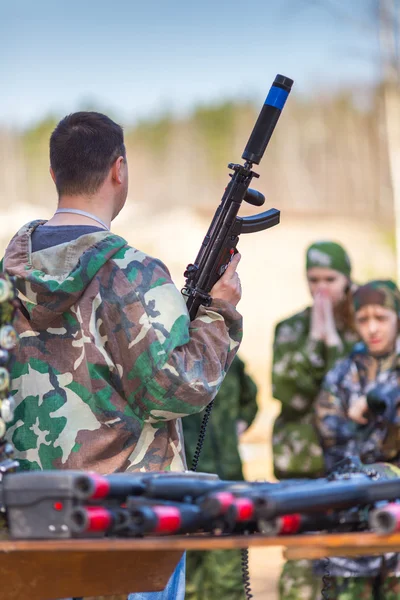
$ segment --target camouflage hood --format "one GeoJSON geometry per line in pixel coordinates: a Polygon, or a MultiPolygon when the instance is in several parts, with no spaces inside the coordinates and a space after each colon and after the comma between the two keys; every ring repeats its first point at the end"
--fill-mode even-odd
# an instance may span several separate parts
{"type": "Polygon", "coordinates": [[[31,235],[35,228],[44,223],[44,221],[35,221],[24,226],[14,237],[7,248],[4,260],[4,266],[9,274],[17,276],[19,297],[28,313],[33,328],[47,328],[57,317],[71,308],[80,298],[89,284],[96,276],[100,269],[122,248],[128,244],[124,239],[107,231],[101,231],[81,236],[77,240],[52,247],[32,253],[31,248],[31,235]]]}
{"type": "Polygon", "coordinates": [[[400,292],[395,283],[390,280],[374,280],[358,288],[353,297],[354,308],[356,312],[366,305],[379,305],[394,311],[399,318],[400,314],[400,292]]]}

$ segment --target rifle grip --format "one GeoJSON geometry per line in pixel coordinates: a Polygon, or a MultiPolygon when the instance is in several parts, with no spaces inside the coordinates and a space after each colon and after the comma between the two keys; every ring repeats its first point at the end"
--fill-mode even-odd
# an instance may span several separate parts
{"type": "Polygon", "coordinates": [[[234,255],[238,253],[237,247],[236,247],[239,240],[239,236],[230,236],[223,247],[216,265],[216,267],[210,278],[210,287],[211,289],[224,273],[232,259],[234,255]]]}

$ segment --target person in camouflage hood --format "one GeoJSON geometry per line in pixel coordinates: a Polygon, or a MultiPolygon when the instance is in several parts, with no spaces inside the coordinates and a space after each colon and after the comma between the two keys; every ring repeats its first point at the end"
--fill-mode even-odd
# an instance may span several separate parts
{"type": "Polygon", "coordinates": [[[275,476],[279,479],[306,477],[317,477],[323,473],[323,458],[317,435],[313,425],[313,406],[324,376],[337,360],[347,354],[358,338],[353,329],[350,292],[351,280],[351,270],[350,261],[342,246],[333,242],[324,241],[312,244],[308,249],[306,255],[306,266],[307,278],[313,302],[312,306],[277,324],[274,337],[272,379],[273,396],[281,403],[281,411],[274,425],[273,432],[273,455],[275,476]]]}
{"type": "Polygon", "coordinates": [[[355,323],[362,341],[356,344],[349,357],[340,361],[327,373],[320,393],[316,402],[316,424],[324,450],[325,461],[328,469],[333,469],[336,463],[349,454],[358,454],[364,463],[381,461],[399,463],[400,451],[400,341],[398,337],[398,321],[400,314],[400,294],[395,284],[391,281],[377,280],[360,287],[354,295],[355,323]]]}
{"type": "MultiPolygon", "coordinates": [[[[337,463],[347,456],[356,455],[366,464],[382,461],[392,464],[397,475],[400,461],[400,349],[399,340],[400,292],[392,281],[377,280],[360,287],[354,295],[355,324],[362,341],[355,346],[349,357],[340,361],[327,374],[316,403],[316,425],[321,437],[327,469],[334,469],[337,463]]],[[[375,595],[384,586],[379,597],[393,600],[400,597],[400,579],[393,576],[398,570],[397,556],[386,557],[383,565],[383,557],[366,557],[354,560],[344,558],[331,560],[330,572],[338,577],[340,593],[336,597],[340,600],[352,600],[366,597],[366,590],[374,590],[375,595]],[[384,568],[385,576],[380,573],[384,568]]],[[[370,598],[378,597],[371,593],[370,598]]]]}
{"type": "Polygon", "coordinates": [[[35,221],[24,226],[12,239],[5,253],[4,269],[16,278],[21,304],[16,326],[20,338],[11,383],[15,402],[14,420],[8,424],[7,436],[23,469],[87,469],[103,474],[122,471],[182,470],[186,468],[180,418],[200,411],[214,398],[239,347],[242,335],[242,319],[235,307],[240,298],[240,283],[236,270],[239,258],[234,257],[226,272],[211,291],[211,307],[201,307],[192,323],[182,296],[173,283],[166,267],[158,260],[128,245],[125,240],[109,231],[110,224],[123,207],[127,198],[128,172],[122,128],[100,113],[81,112],[67,116],[58,124],[50,139],[51,173],[59,195],[58,209],[50,221],[35,221]]]}
{"type": "MultiPolygon", "coordinates": [[[[275,476],[279,479],[310,477],[317,477],[323,474],[324,466],[322,450],[314,424],[314,404],[325,374],[334,365],[336,360],[346,355],[358,339],[352,324],[351,285],[351,267],[350,260],[343,247],[333,241],[320,241],[311,245],[306,251],[306,271],[308,284],[313,301],[312,306],[277,324],[274,337],[273,352],[272,383],[273,395],[281,404],[281,412],[274,424],[272,442],[274,469],[275,476]]],[[[281,600],[292,600],[288,590],[300,586],[304,589],[305,581],[311,590],[319,584],[313,576],[311,561],[286,561],[279,584],[281,600]]]]}
{"type": "MultiPolygon", "coordinates": [[[[217,474],[223,480],[243,480],[242,463],[239,452],[239,435],[251,425],[257,413],[257,387],[252,378],[247,374],[242,360],[236,356],[215,399],[198,465],[198,471],[217,474]]],[[[241,566],[241,550],[221,550],[209,552],[187,552],[187,569],[186,600],[245,600],[241,566]]],[[[189,465],[193,458],[199,436],[203,413],[198,413],[183,419],[183,427],[186,455],[189,465]]]]}

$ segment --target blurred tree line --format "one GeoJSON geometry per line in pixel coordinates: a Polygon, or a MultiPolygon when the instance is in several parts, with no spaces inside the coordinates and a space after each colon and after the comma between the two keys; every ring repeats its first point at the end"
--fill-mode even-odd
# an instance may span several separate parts
{"type": "MultiPolygon", "coordinates": [[[[350,93],[343,92],[333,97],[318,97],[306,101],[292,93],[262,162],[256,170],[263,176],[255,185],[267,196],[266,207],[273,206],[292,214],[311,215],[338,215],[368,219],[383,225],[392,223],[394,213],[384,106],[384,85],[368,94],[368,101],[361,108],[350,93]]],[[[227,162],[238,162],[260,108],[248,103],[227,102],[221,105],[198,107],[188,118],[180,119],[166,116],[153,121],[140,122],[136,126],[124,128],[130,168],[130,199],[160,209],[175,206],[187,206],[201,212],[214,209],[227,182],[227,162]]],[[[41,204],[55,203],[55,189],[48,173],[48,139],[58,119],[49,116],[24,133],[0,128],[0,209],[4,210],[18,202],[41,204]]]]}

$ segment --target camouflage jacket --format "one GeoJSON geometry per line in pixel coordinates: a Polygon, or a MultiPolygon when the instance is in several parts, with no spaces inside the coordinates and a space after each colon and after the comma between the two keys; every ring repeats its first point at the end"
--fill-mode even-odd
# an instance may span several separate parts
{"type": "MultiPolygon", "coordinates": [[[[239,442],[236,430],[236,423],[240,420],[244,420],[249,427],[256,416],[258,408],[256,399],[257,393],[257,387],[253,380],[245,371],[245,365],[237,355],[230,368],[215,399],[208,426],[198,465],[198,471],[213,473],[217,473],[221,479],[235,480],[243,479],[242,465],[238,447],[239,442]]],[[[200,428],[204,412],[186,417],[182,420],[187,460],[189,465],[191,464],[200,432],[200,428]]]]}
{"type": "Polygon", "coordinates": [[[338,331],[341,341],[341,346],[328,347],[321,341],[315,342],[309,338],[311,307],[279,323],[276,327],[274,337],[272,379],[273,396],[281,402],[281,412],[274,424],[273,435],[273,454],[275,475],[277,479],[320,476],[323,472],[323,457],[317,434],[313,425],[314,403],[325,375],[338,359],[347,355],[357,340],[356,334],[350,330],[338,331]]]}
{"type": "Polygon", "coordinates": [[[392,354],[381,359],[377,359],[369,355],[364,344],[360,343],[356,345],[351,356],[338,362],[334,368],[327,374],[316,403],[316,424],[323,445],[326,465],[329,469],[348,454],[357,454],[365,464],[381,461],[392,462],[399,465],[400,443],[400,353],[400,347],[392,354]],[[352,403],[378,387],[394,399],[394,415],[390,420],[372,414],[369,410],[367,414],[368,420],[367,425],[359,425],[348,418],[347,412],[352,403]]]}
{"type": "Polygon", "coordinates": [[[88,469],[103,473],[130,470],[183,470],[185,466],[180,417],[200,411],[214,398],[241,341],[242,323],[239,313],[228,303],[217,300],[208,308],[200,308],[196,319],[190,322],[184,299],[173,283],[165,266],[159,261],[127,245],[125,239],[106,231],[83,235],[74,241],[32,253],[30,236],[35,227],[44,221],[36,221],[22,228],[10,242],[4,258],[4,269],[17,277],[19,295],[25,308],[18,316],[16,326],[20,339],[12,376],[12,388],[16,402],[15,419],[9,424],[7,436],[17,449],[15,454],[23,469],[88,469]]]}

